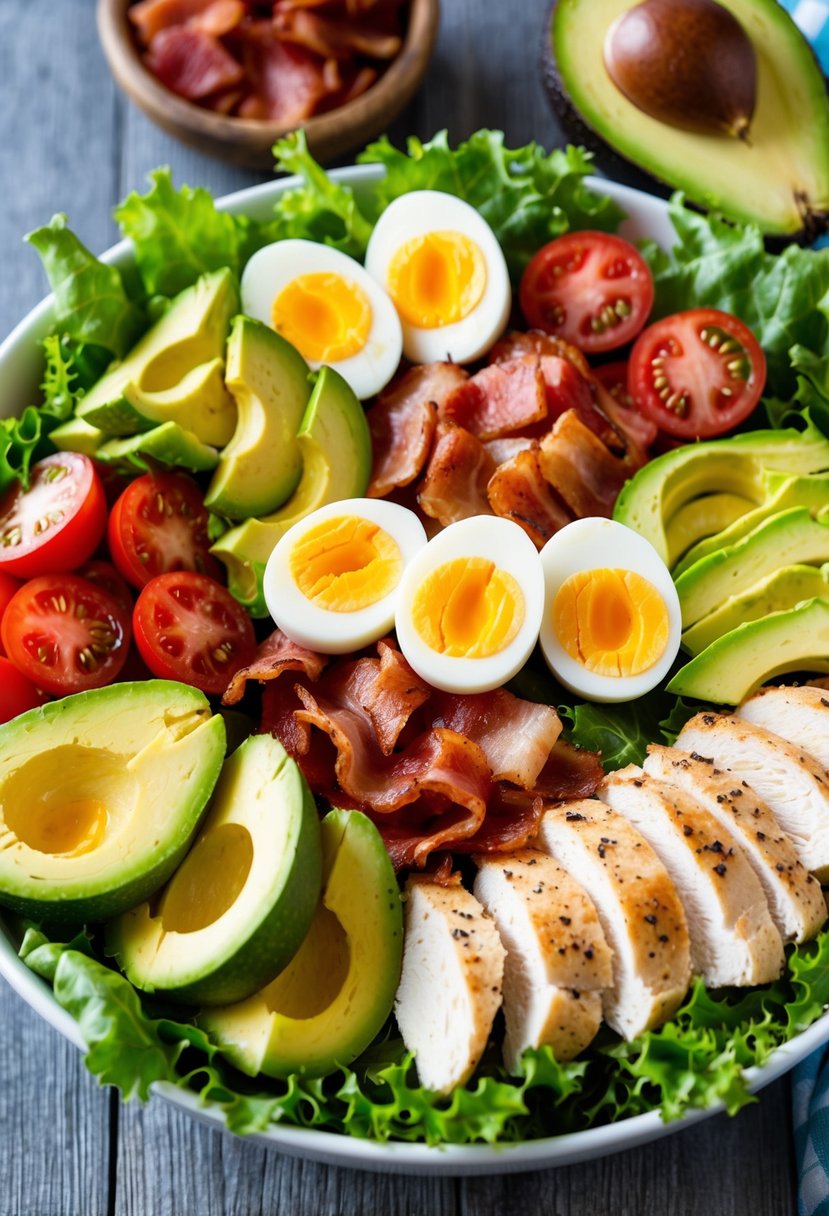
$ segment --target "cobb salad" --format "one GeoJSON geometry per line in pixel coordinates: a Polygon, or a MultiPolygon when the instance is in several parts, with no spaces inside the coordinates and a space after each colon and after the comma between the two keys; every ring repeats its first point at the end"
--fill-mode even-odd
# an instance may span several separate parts
{"type": "Polygon", "coordinates": [[[44,400],[2,423],[3,767],[0,899],[21,918],[21,954],[80,1023],[93,1072],[131,1095],[167,1079],[219,1104],[236,1132],[285,1121],[379,1139],[498,1142],[554,1134],[657,1108],[668,1118],[721,1098],[732,1111],[749,1100],[743,1070],[819,1017],[827,1000],[824,871],[826,701],[818,687],[753,689],[780,674],[829,670],[824,569],[827,502],[826,255],[794,248],[768,255],[758,234],[671,205],[677,248],[637,250],[613,235],[621,212],[583,182],[590,163],[580,151],[506,150],[498,133],[480,132],[453,152],[442,137],[399,154],[383,140],[364,154],[387,170],[368,197],[325,177],[296,137],[276,146],[280,165],[305,177],[264,224],[218,212],[205,191],[175,190],[164,171],[116,212],[135,249],[135,276],[98,262],[59,218],[33,235],[56,293],[56,330],[44,340],[44,400]],[[634,343],[626,371],[613,353],[634,343]]]}

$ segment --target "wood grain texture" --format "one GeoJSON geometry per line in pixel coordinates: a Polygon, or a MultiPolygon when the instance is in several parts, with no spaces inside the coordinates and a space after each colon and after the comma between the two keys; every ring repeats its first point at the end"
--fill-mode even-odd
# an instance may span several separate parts
{"type": "MultiPolygon", "coordinates": [[[[788,1216],[794,1213],[789,1092],[785,1080],[765,1091],[759,1104],[730,1121],[720,1117],[652,1145],[587,1165],[508,1178],[466,1179],[399,1178],[315,1166],[207,1129],[155,1098],[147,1107],[115,1107],[85,1072],[77,1054],[0,982],[0,1216],[181,1216],[258,1216],[290,1212],[292,1216],[482,1216],[516,1212],[527,1216],[788,1216]]],[[[210,160],[172,141],[116,93],[95,38],[93,0],[0,0],[0,337],[43,295],[45,284],[36,256],[19,239],[58,210],[67,210],[73,226],[96,252],[116,238],[110,209],[126,192],[142,187],[148,169],[170,163],[176,179],[223,193],[266,178],[210,160]]],[[[425,138],[445,125],[454,141],[483,125],[501,127],[515,144],[533,138],[550,147],[559,140],[559,129],[547,109],[536,69],[546,0],[513,0],[508,6],[476,0],[444,0],[438,47],[422,92],[391,133],[398,143],[411,131],[425,138]]]]}

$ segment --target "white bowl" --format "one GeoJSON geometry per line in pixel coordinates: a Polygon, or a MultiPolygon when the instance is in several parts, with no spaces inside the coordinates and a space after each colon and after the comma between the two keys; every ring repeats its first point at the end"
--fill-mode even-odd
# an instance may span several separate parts
{"type": "MultiPolygon", "coordinates": [[[[441,1175],[495,1174],[545,1168],[581,1162],[648,1142],[693,1124],[724,1109],[721,1103],[707,1109],[689,1111],[683,1119],[666,1124],[656,1111],[578,1133],[500,1146],[476,1145],[433,1148],[420,1144],[371,1142],[325,1132],[277,1125],[250,1138],[282,1151],[331,1164],[384,1172],[441,1175]]],[[[0,417],[15,413],[35,398],[43,370],[37,340],[50,331],[53,301],[50,295],[23,320],[0,347],[0,417]]],[[[8,922],[0,914],[0,973],[29,1005],[79,1049],[84,1047],[76,1022],[57,1004],[48,986],[19,960],[14,936],[8,922]]],[[[617,200],[629,217],[620,232],[632,239],[648,236],[669,247],[673,233],[664,201],[603,179],[591,183],[617,200]]],[[[763,1067],[750,1069],[746,1075],[754,1092],[778,1078],[829,1039],[829,1012],[791,1042],[778,1048],[763,1067]]],[[[298,183],[296,178],[273,181],[219,199],[221,209],[267,219],[276,196],[298,183]]],[[[219,1107],[200,1105],[196,1096],[160,1082],[153,1091],[215,1128],[225,1126],[219,1107]]],[[[335,171],[332,176],[359,189],[376,180],[382,170],[376,166],[361,166],[335,171]]],[[[103,255],[104,260],[125,266],[131,259],[129,242],[121,242],[103,255]]]]}

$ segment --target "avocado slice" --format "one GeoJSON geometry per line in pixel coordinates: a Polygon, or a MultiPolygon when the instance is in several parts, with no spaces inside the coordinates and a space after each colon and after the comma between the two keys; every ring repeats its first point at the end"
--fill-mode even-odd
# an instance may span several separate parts
{"type": "Polygon", "coordinates": [[[85,422],[110,436],[121,437],[150,429],[154,423],[172,421],[195,433],[202,442],[221,447],[230,440],[236,424],[236,407],[223,382],[224,349],[231,318],[238,309],[238,293],[231,270],[225,269],[201,276],[194,285],[182,291],[124,359],[111,364],[103,376],[78,402],[77,415],[85,422]]]}
{"type": "Polygon", "coordinates": [[[49,440],[60,450],[76,451],[91,456],[96,455],[99,448],[106,438],[104,433],[75,415],[49,433],[49,440]]]}
{"type": "Polygon", "coordinates": [[[296,436],[311,395],[310,368],[294,347],[267,325],[244,316],[238,316],[233,323],[227,349],[226,385],[237,403],[237,424],[233,436],[224,448],[204,501],[210,509],[229,518],[240,519],[266,514],[281,506],[297,488],[302,472],[302,455],[296,436]]]}
{"type": "Polygon", "coordinates": [[[330,367],[323,367],[319,372],[297,436],[303,467],[302,477],[294,494],[279,511],[259,518],[252,518],[226,532],[210,549],[227,567],[229,589],[254,618],[269,615],[262,588],[265,565],[278,540],[295,523],[322,505],[344,499],[363,496],[369,481],[372,457],[371,438],[363,408],[347,382],[330,367]]]}
{"type": "Polygon", "coordinates": [[[189,686],[161,679],[117,684],[66,697],[25,713],[0,726],[0,903],[35,919],[96,923],[119,913],[155,892],[169,877],[187,850],[221,769],[225,748],[225,726],[220,716],[213,716],[206,696],[189,686]]]}
{"type": "Polygon", "coordinates": [[[544,49],[543,78],[552,106],[572,141],[594,149],[608,174],[636,185],[644,184],[630,173],[633,165],[655,179],[683,191],[691,200],[739,221],[757,224],[764,233],[788,236],[813,235],[825,227],[829,206],[829,107],[824,80],[808,43],[778,0],[719,0],[738,20],[753,44],[757,63],[756,105],[748,139],[683,130],[645,114],[616,87],[606,70],[603,51],[609,28],[639,0],[556,0],[544,49]]]}
{"type": "Polygon", "coordinates": [[[755,507],[754,501],[743,496],[726,492],[703,495],[685,504],[673,515],[666,528],[666,537],[668,549],[668,566],[673,569],[675,561],[690,548],[702,540],[718,534],[755,507]]]}
{"type": "Polygon", "coordinates": [[[682,639],[683,647],[692,655],[697,655],[718,638],[736,628],[741,624],[775,612],[787,610],[806,600],[814,598],[829,600],[829,562],[821,567],[805,565],[789,565],[764,577],[744,591],[728,598],[718,609],[704,617],[684,633],[682,639]]]}
{"type": "Polygon", "coordinates": [[[796,475],[806,475],[829,470],[829,440],[810,420],[803,432],[792,428],[758,431],[683,446],[666,453],[649,462],[622,487],[612,516],[647,538],[667,564],[669,557],[667,529],[676,512],[702,495],[722,492],[737,494],[760,506],[766,498],[765,469],[796,475]]]}
{"type": "Polygon", "coordinates": [[[667,686],[669,692],[719,704],[738,705],[762,684],[778,676],[791,672],[829,672],[829,602],[823,599],[811,599],[788,610],[770,614],[756,620],[747,622],[719,638],[677,672],[667,686]]]}
{"type": "Polygon", "coordinates": [[[369,1045],[389,1016],[399,980],[402,961],[403,932],[401,899],[393,869],[378,829],[360,812],[334,809],[322,820],[323,876],[322,899],[306,940],[291,963],[274,981],[246,1001],[227,1008],[204,1011],[197,1019],[236,1067],[247,1074],[286,1077],[296,1073],[319,1077],[351,1062],[369,1045]]]}
{"type": "Polygon", "coordinates": [[[106,464],[127,466],[130,470],[146,471],[157,464],[199,472],[215,468],[219,458],[218,449],[204,443],[191,431],[186,430],[176,422],[165,422],[148,431],[122,439],[111,439],[102,443],[95,453],[97,459],[106,464]]]}
{"type": "Polygon", "coordinates": [[[781,512],[762,523],[740,540],[703,558],[688,569],[675,582],[682,612],[683,629],[687,629],[717,609],[736,593],[740,593],[785,566],[796,563],[815,564],[829,561],[829,520],[814,519],[807,507],[797,507],[781,512]]]}
{"type": "MultiPolygon", "coordinates": [[[[809,508],[813,515],[819,515],[824,509],[829,511],[829,476],[819,475],[792,477],[775,471],[767,470],[762,474],[762,481],[766,489],[765,499],[759,506],[753,507],[741,514],[715,534],[709,533],[688,550],[672,571],[674,579],[702,558],[741,539],[766,519],[788,508],[802,506],[809,508]]],[[[688,511],[696,508],[693,503],[688,505],[688,511]]],[[[668,529],[670,535],[672,524],[668,529]]],[[[699,503],[705,500],[695,500],[699,503]]]]}
{"type": "Polygon", "coordinates": [[[196,842],[160,896],[129,911],[107,928],[107,948],[135,986],[147,992],[161,991],[175,1000],[220,1004],[244,999],[270,980],[288,964],[305,937],[315,913],[320,888],[321,860],[319,827],[314,799],[297,765],[273,736],[258,735],[247,738],[225,762],[209,811],[196,842]]]}

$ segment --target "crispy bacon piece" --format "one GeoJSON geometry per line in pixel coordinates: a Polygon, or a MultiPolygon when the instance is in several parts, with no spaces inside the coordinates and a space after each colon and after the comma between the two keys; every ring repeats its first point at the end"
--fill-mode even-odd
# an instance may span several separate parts
{"type": "Polygon", "coordinates": [[[239,106],[239,116],[269,120],[287,127],[298,125],[311,116],[327,94],[322,61],[304,48],[282,42],[272,29],[270,22],[249,22],[243,46],[243,59],[252,94],[239,106]]]}
{"type": "Polygon", "coordinates": [[[172,91],[190,100],[197,100],[239,84],[244,76],[242,67],[215,37],[201,30],[184,25],[163,28],[153,37],[147,57],[147,64],[163,84],[172,91]]]}
{"type": "Polygon", "coordinates": [[[215,0],[140,0],[127,8],[128,16],[144,46],[148,46],[159,31],[174,26],[183,25],[201,16],[214,5],[215,0]]]}
{"type": "Polygon", "coordinates": [[[503,688],[484,693],[460,695],[436,692],[431,697],[429,708],[433,726],[449,728],[474,741],[484,753],[494,780],[510,782],[524,789],[532,789],[560,734],[563,725],[553,707],[522,700],[503,688]]]}
{"type": "MultiPolygon", "coordinates": [[[[365,658],[358,660],[347,672],[345,683],[337,690],[339,699],[347,706],[365,711],[368,715],[379,747],[384,756],[390,755],[396,746],[413,713],[423,705],[430,696],[431,688],[416,675],[395,645],[389,639],[378,642],[379,659],[365,658]]],[[[330,684],[326,684],[326,693],[332,692],[330,684]]]]}
{"type": "Polygon", "coordinates": [[[189,25],[219,38],[228,34],[239,26],[243,19],[246,11],[243,0],[211,0],[207,7],[199,14],[190,19],[189,25]]]}
{"type": "Polygon", "coordinates": [[[545,803],[540,796],[503,786],[499,786],[489,804],[484,822],[474,835],[453,845],[453,850],[460,853],[500,854],[513,852],[526,845],[536,836],[545,803]]]}
{"type": "Polygon", "coordinates": [[[328,661],[328,656],[322,655],[293,642],[277,629],[259,645],[255,658],[251,664],[238,670],[233,676],[223,697],[223,705],[233,705],[240,701],[244,693],[247,680],[270,681],[275,680],[285,671],[300,671],[312,681],[317,680],[328,661]]]}
{"type": "Polygon", "coordinates": [[[503,363],[519,357],[530,355],[559,357],[568,361],[587,379],[590,375],[590,368],[586,358],[579,348],[561,339],[537,330],[528,331],[508,331],[491,349],[489,356],[489,363],[503,363]]]}
{"type": "MultiPolygon", "coordinates": [[[[600,382],[597,378],[591,375],[591,381],[597,404],[619,433],[629,442],[643,449],[648,447],[657,439],[658,427],[652,420],[635,409],[629,408],[616,399],[600,382]]],[[[642,463],[646,463],[643,455],[642,463]]]]}
{"type": "Polygon", "coordinates": [[[437,440],[433,449],[424,479],[418,493],[418,504],[424,513],[440,522],[443,526],[475,515],[492,513],[486,494],[487,485],[495,469],[495,462],[478,439],[462,427],[449,423],[439,425],[437,440]]]}
{"type": "Polygon", "coordinates": [[[559,737],[547,762],[538,777],[532,793],[540,797],[546,802],[565,802],[593,796],[605,774],[598,753],[578,748],[566,740],[559,737]]]}
{"type": "Polygon", "coordinates": [[[575,515],[581,518],[594,515],[610,517],[619,491],[638,466],[634,459],[616,457],[605,445],[580,419],[574,410],[564,413],[555,423],[551,432],[542,438],[539,445],[540,468],[545,479],[551,484],[575,515]]]}
{"type": "Polygon", "coordinates": [[[531,447],[518,452],[510,459],[498,467],[489,482],[487,492],[489,502],[495,514],[518,523],[540,550],[552,535],[572,520],[572,516],[542,474],[537,441],[532,441],[531,447]]]}
{"type": "Polygon", "coordinates": [[[274,11],[274,27],[282,39],[300,45],[324,58],[349,59],[355,54],[360,54],[372,59],[389,60],[399,54],[403,40],[395,34],[389,34],[344,20],[323,16],[304,8],[283,9],[278,4],[274,11]]]}
{"type": "Polygon", "coordinates": [[[537,357],[530,355],[504,362],[487,366],[473,376],[450,395],[439,412],[441,420],[456,423],[483,440],[498,438],[521,430],[535,423],[542,423],[548,415],[544,380],[537,357]]]}
{"type": "Polygon", "coordinates": [[[536,440],[529,436],[510,436],[498,439],[485,441],[484,446],[498,466],[513,458],[519,452],[531,448],[536,440]]]}
{"type": "Polygon", "coordinates": [[[456,387],[468,379],[467,373],[457,365],[450,363],[433,363],[412,368],[381,393],[376,404],[368,411],[367,418],[372,437],[373,459],[372,477],[367,492],[370,497],[384,497],[394,488],[410,484],[421,472],[428,458],[434,438],[438,410],[456,387]]]}

